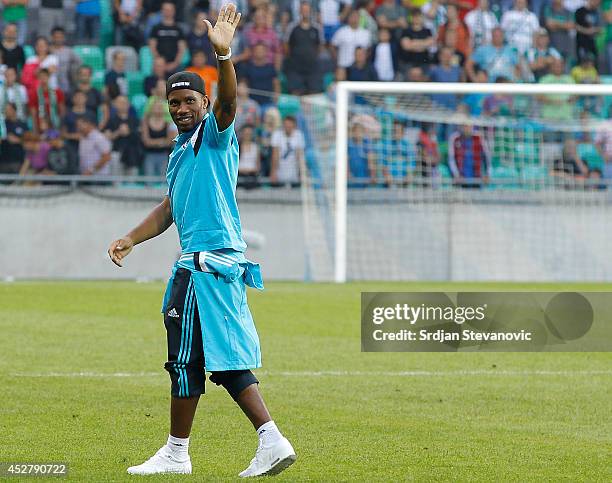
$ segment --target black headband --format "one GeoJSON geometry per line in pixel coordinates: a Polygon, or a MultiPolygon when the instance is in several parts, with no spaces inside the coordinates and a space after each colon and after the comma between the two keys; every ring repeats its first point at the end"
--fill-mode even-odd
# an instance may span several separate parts
{"type": "Polygon", "coordinates": [[[168,97],[171,92],[176,90],[185,89],[193,90],[206,96],[205,84],[202,78],[196,73],[186,71],[182,71],[172,75],[168,78],[166,86],[166,97],[168,97]]]}

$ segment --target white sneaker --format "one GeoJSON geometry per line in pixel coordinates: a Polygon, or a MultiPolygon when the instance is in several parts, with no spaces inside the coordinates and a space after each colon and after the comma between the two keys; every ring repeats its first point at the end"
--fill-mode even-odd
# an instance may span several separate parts
{"type": "Polygon", "coordinates": [[[192,470],[192,464],[188,455],[187,459],[182,461],[178,460],[175,455],[164,446],[157,451],[156,454],[145,462],[139,465],[130,467],[126,470],[129,474],[140,475],[146,475],[162,473],[170,473],[191,474],[192,470]]]}
{"type": "Polygon", "coordinates": [[[283,437],[271,446],[265,446],[260,442],[258,449],[248,468],[243,471],[238,475],[241,477],[253,477],[267,475],[276,475],[284,470],[296,461],[297,457],[293,448],[287,439],[283,437]]]}

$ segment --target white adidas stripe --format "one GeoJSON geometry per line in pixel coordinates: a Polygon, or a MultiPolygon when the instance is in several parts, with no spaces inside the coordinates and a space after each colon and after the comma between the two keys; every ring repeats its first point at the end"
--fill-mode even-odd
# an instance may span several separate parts
{"type": "Polygon", "coordinates": [[[207,258],[208,258],[216,262],[225,266],[232,266],[233,264],[216,256],[209,252],[207,254],[207,258]]]}
{"type": "MultiPolygon", "coordinates": [[[[204,251],[199,253],[199,262],[200,268],[204,271],[209,271],[205,267],[205,260],[209,258],[214,261],[225,266],[230,266],[237,263],[237,259],[236,259],[224,254],[223,254],[204,251]]],[[[191,261],[193,258],[193,253],[182,255],[179,259],[180,262],[191,261]]]]}
{"type": "Polygon", "coordinates": [[[206,252],[209,253],[211,255],[224,259],[226,259],[231,262],[237,262],[237,259],[225,254],[217,252],[206,252]]]}

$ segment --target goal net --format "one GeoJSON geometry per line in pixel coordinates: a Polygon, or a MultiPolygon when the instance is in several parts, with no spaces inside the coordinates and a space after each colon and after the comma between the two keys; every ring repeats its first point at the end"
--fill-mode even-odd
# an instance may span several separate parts
{"type": "Polygon", "coordinates": [[[608,178],[612,171],[606,160],[612,162],[612,123],[608,122],[612,96],[612,85],[510,84],[358,83],[342,82],[324,96],[302,99],[302,125],[307,137],[306,160],[302,172],[302,196],[307,272],[312,280],[438,280],[593,281],[612,280],[612,259],[609,255],[612,244],[612,206],[608,192],[608,178]]]}

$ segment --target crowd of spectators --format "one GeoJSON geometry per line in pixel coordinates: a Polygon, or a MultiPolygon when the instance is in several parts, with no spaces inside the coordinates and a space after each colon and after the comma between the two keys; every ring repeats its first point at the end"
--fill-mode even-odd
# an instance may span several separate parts
{"type": "MultiPolygon", "coordinates": [[[[239,104],[236,126],[242,144],[240,171],[249,186],[256,186],[261,176],[280,184],[297,184],[306,149],[305,136],[294,116],[282,116],[277,107],[280,92],[299,95],[322,93],[335,80],[374,81],[491,82],[591,83],[612,72],[612,0],[237,0],[238,9],[244,14],[231,48],[239,79],[239,104]]],[[[36,0],[2,0],[0,56],[0,172],[83,174],[162,174],[175,132],[164,105],[166,76],[183,68],[197,73],[205,80],[208,96],[215,98],[217,78],[215,54],[208,39],[204,19],[214,19],[224,0],[182,0],[170,2],[151,0],[36,0]],[[124,49],[113,50],[102,67],[89,65],[75,51],[74,44],[99,44],[104,5],[110,4],[113,19],[112,44],[131,47],[138,63],[138,54],[147,48],[152,57],[152,72],[143,79],[142,92],[148,97],[143,110],[132,104],[128,75],[131,59],[124,49]],[[104,68],[103,87],[93,87],[94,68],[104,68]]],[[[378,145],[377,175],[389,182],[407,177],[406,163],[412,172],[432,173],[442,160],[436,150],[436,132],[428,125],[422,126],[417,142],[409,142],[399,121],[386,141],[378,145]]],[[[481,134],[464,128],[443,134],[454,154],[447,164],[452,174],[475,173],[484,175],[489,162],[481,134]]],[[[438,95],[433,101],[450,110],[467,107],[472,114],[503,112],[504,98],[479,96],[461,99],[453,95],[438,95]]],[[[351,176],[367,178],[373,167],[372,151],[362,127],[351,126],[351,176]]],[[[543,98],[542,116],[562,121],[572,115],[567,96],[543,98]]],[[[600,149],[604,156],[609,149],[602,143],[600,149]]]]}

